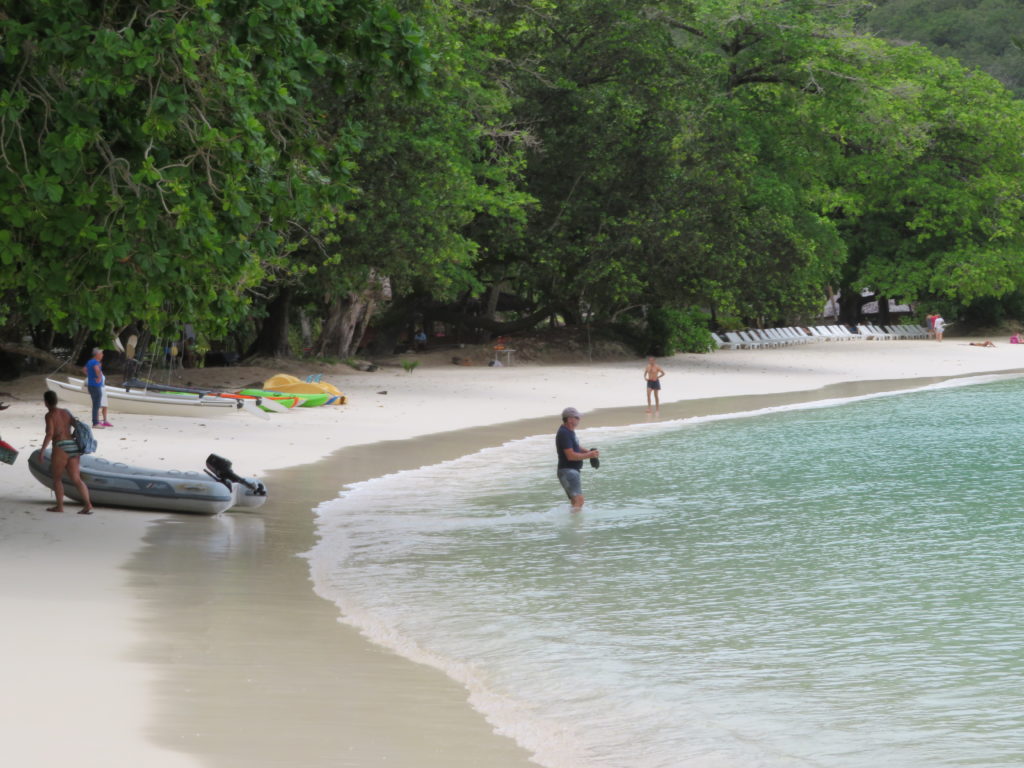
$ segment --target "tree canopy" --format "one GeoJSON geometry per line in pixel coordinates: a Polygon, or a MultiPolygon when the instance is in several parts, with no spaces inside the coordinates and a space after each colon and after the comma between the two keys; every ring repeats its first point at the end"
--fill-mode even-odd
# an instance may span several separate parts
{"type": "Polygon", "coordinates": [[[63,331],[109,328],[138,318],[159,329],[187,320],[222,330],[246,313],[256,287],[268,272],[290,269],[290,258],[306,234],[334,221],[354,196],[354,158],[367,138],[364,129],[344,116],[349,101],[375,79],[386,75],[398,87],[415,88],[427,61],[418,28],[391,8],[374,2],[247,0],[104,2],[28,0],[8,7],[1,18],[3,79],[0,88],[0,191],[3,225],[0,229],[0,285],[19,318],[31,324],[46,322],[63,331]]]}
{"type": "Polygon", "coordinates": [[[106,332],[140,320],[158,331],[189,321],[211,338],[242,328],[258,352],[285,353],[296,315],[312,327],[320,354],[350,355],[370,322],[400,330],[418,318],[441,317],[495,333],[556,316],[567,322],[644,324],[655,312],[701,310],[722,323],[795,320],[813,315],[829,288],[875,289],[903,301],[938,299],[963,304],[1024,289],[1021,216],[1024,126],[1021,103],[992,77],[916,45],[895,44],[858,32],[871,5],[857,0],[659,0],[639,6],[626,0],[395,0],[239,0],[103,2],[29,0],[0,15],[0,292],[6,336],[48,328],[61,333],[106,332]]]}

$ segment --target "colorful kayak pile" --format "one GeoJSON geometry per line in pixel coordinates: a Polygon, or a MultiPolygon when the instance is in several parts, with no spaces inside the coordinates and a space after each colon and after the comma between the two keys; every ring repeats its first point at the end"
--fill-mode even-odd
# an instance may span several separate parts
{"type": "MultiPolygon", "coordinates": [[[[213,416],[242,411],[267,419],[267,413],[287,411],[292,408],[346,403],[346,398],[337,388],[327,382],[302,381],[286,374],[279,374],[267,380],[262,389],[245,389],[234,391],[163,384],[144,380],[130,379],[119,385],[108,383],[106,389],[112,412],[154,415],[213,416]]],[[[83,379],[68,377],[67,381],[47,378],[48,389],[58,391],[62,400],[91,408],[91,398],[83,379]]]]}
{"type": "Polygon", "coordinates": [[[262,389],[248,388],[239,390],[239,395],[263,398],[295,398],[300,407],[316,407],[324,405],[341,405],[346,403],[346,396],[333,385],[327,382],[320,381],[318,376],[309,376],[305,381],[288,374],[277,374],[264,381],[262,389]]]}

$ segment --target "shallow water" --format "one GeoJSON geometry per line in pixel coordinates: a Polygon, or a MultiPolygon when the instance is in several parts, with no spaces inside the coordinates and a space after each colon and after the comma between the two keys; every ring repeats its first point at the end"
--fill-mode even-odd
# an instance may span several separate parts
{"type": "Polygon", "coordinates": [[[602,447],[601,469],[584,469],[585,512],[572,515],[554,476],[553,435],[543,435],[452,461],[359,484],[317,510],[320,541],[309,556],[316,588],[372,639],[414,659],[436,665],[467,686],[472,704],[550,768],[801,766],[837,768],[1024,765],[1024,614],[1018,425],[1024,416],[1024,380],[1014,378],[737,416],[580,432],[582,444],[602,447]]]}

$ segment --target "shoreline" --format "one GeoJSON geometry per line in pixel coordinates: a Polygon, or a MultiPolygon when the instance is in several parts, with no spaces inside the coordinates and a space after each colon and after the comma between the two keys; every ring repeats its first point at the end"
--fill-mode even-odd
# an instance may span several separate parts
{"type": "Polygon", "coordinates": [[[22,666],[0,715],[13,733],[0,754],[36,763],[110,764],[111,755],[151,766],[319,765],[534,766],[527,753],[500,735],[468,704],[465,690],[437,671],[399,658],[339,622],[335,605],[315,595],[306,560],[296,555],[309,550],[315,538],[312,509],[350,483],[444,460],[529,435],[553,432],[561,406],[573,404],[586,412],[584,428],[687,418],[707,409],[744,410],[909,388],[965,376],[1024,372],[1024,357],[1008,345],[981,350],[950,339],[945,342],[864,342],[684,355],[661,361],[668,373],[660,417],[645,416],[640,361],[460,370],[452,366],[324,376],[348,393],[351,405],[321,414],[314,409],[263,422],[118,416],[118,430],[98,432],[104,457],[194,468],[198,437],[232,460],[240,474],[262,476],[272,493],[265,510],[203,518],[103,509],[91,518],[43,513],[48,497],[22,464],[41,439],[40,375],[19,383],[15,405],[0,417],[0,435],[24,451],[15,467],[0,466],[5,489],[0,521],[0,603],[14,626],[0,650],[22,666]],[[79,721],[62,747],[45,736],[53,721],[79,721]],[[61,677],[42,689],[37,682],[55,663],[60,658],[61,677]]]}

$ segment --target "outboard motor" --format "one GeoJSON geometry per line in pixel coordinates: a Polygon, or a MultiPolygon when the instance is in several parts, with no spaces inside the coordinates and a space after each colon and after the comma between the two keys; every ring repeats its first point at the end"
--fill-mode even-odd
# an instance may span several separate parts
{"type": "Polygon", "coordinates": [[[243,478],[235,473],[232,468],[232,462],[215,454],[210,454],[206,461],[206,471],[208,475],[223,483],[231,490],[233,483],[238,483],[249,489],[253,494],[263,496],[267,495],[266,487],[260,482],[243,478]]]}

